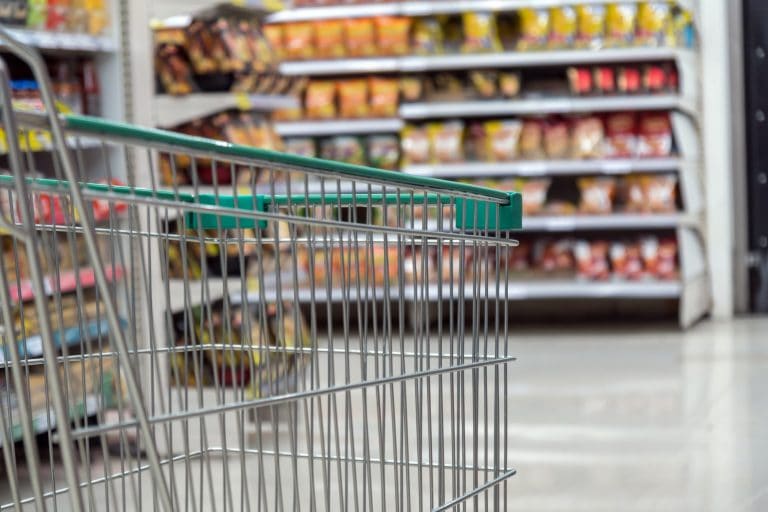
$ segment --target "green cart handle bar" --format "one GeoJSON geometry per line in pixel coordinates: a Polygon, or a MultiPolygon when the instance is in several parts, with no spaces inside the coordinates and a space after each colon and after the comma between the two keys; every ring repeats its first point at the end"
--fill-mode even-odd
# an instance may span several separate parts
{"type": "MultiPolygon", "coordinates": [[[[522,196],[516,192],[506,192],[480,186],[406,174],[369,167],[289,154],[123,123],[114,122],[94,117],[75,115],[61,115],[61,121],[66,130],[87,136],[118,139],[125,143],[141,146],[155,145],[170,146],[178,153],[191,152],[230,157],[253,162],[257,166],[274,166],[314,171],[322,171],[350,180],[361,179],[382,182],[389,186],[426,189],[432,192],[421,194],[374,193],[348,194],[271,195],[267,194],[201,194],[92,183],[80,183],[81,188],[95,192],[121,194],[218,207],[223,211],[206,213],[186,212],[187,225],[192,228],[222,229],[266,227],[267,220],[258,221],[250,217],[238,218],[236,210],[268,212],[270,207],[285,205],[335,206],[400,205],[404,204],[425,205],[450,204],[452,198],[443,194],[461,194],[474,197],[455,197],[456,228],[466,230],[513,230],[522,228],[522,196]]],[[[56,188],[68,187],[67,183],[52,179],[29,178],[29,181],[37,186],[56,188]]],[[[0,176],[0,182],[14,179],[10,176],[0,176]]]]}

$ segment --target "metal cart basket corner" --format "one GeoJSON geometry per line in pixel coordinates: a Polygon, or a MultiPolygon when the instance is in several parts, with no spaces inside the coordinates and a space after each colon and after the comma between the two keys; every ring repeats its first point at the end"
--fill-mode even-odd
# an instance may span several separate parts
{"type": "Polygon", "coordinates": [[[0,453],[0,510],[504,510],[512,471],[507,455],[508,412],[505,397],[509,373],[508,284],[513,231],[522,224],[519,194],[247,147],[84,117],[58,115],[41,57],[0,30],[4,47],[28,63],[41,87],[46,113],[14,111],[7,67],[0,59],[0,106],[7,147],[0,179],[0,234],[4,257],[0,272],[0,453]],[[52,152],[32,153],[29,138],[49,138],[52,152]]]}

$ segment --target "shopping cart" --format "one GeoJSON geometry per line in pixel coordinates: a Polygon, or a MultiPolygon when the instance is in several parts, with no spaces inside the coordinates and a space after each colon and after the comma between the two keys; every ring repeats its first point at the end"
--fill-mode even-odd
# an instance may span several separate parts
{"type": "Polygon", "coordinates": [[[0,29],[4,47],[28,63],[41,87],[45,113],[14,111],[7,67],[0,61],[0,106],[7,145],[6,170],[0,176],[3,264],[0,268],[2,334],[0,356],[0,510],[460,510],[504,510],[513,474],[507,448],[509,413],[505,399],[510,368],[508,310],[511,232],[521,224],[521,199],[518,194],[235,145],[85,117],[58,115],[41,58],[0,29]],[[50,141],[52,152],[32,153],[32,139],[50,141]]]}

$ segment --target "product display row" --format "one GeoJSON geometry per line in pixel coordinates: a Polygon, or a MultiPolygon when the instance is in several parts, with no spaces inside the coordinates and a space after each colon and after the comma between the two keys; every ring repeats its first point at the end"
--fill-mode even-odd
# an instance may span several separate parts
{"type": "Polygon", "coordinates": [[[589,4],[550,8],[523,8],[513,13],[467,12],[457,16],[423,17],[396,17],[355,18],[275,24],[270,39],[279,55],[286,60],[326,59],[350,57],[393,56],[412,54],[421,55],[543,50],[549,49],[639,46],[691,46],[693,37],[690,12],[673,8],[668,2],[641,2],[643,3],[589,4]]]}
{"type": "Polygon", "coordinates": [[[25,27],[30,29],[57,32],[78,33],[96,36],[103,34],[109,27],[109,0],[4,0],[0,5],[0,23],[13,26],[25,27]]]}

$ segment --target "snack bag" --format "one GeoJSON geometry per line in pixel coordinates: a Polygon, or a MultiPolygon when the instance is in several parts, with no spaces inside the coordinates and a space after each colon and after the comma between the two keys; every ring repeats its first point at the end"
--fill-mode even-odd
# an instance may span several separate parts
{"type": "Polygon", "coordinates": [[[651,176],[641,176],[640,181],[644,198],[645,208],[649,211],[655,213],[673,213],[677,210],[676,201],[677,181],[677,176],[673,175],[653,175],[651,176]]]}
{"type": "Polygon", "coordinates": [[[577,95],[587,95],[593,93],[593,75],[590,69],[585,67],[569,67],[566,72],[570,88],[572,94],[577,95]]]}
{"type": "Polygon", "coordinates": [[[544,145],[546,156],[550,159],[560,159],[565,158],[569,155],[571,141],[569,131],[568,123],[563,120],[551,120],[544,124],[544,145]]]}
{"type": "Polygon", "coordinates": [[[315,27],[315,55],[319,58],[326,58],[330,59],[344,57],[346,51],[344,35],[344,23],[340,20],[325,20],[316,22],[315,27]]]}
{"type": "Polygon", "coordinates": [[[666,157],[671,154],[672,146],[672,131],[670,118],[668,113],[645,113],[640,116],[639,127],[637,141],[637,155],[640,157],[666,157]]]}
{"type": "Polygon", "coordinates": [[[634,280],[641,279],[644,275],[644,268],[642,254],[642,249],[639,243],[614,242],[611,246],[610,251],[610,258],[614,276],[619,279],[634,280]]]}
{"type": "Polygon", "coordinates": [[[575,243],[574,248],[578,276],[585,279],[592,280],[607,280],[610,276],[610,271],[608,254],[609,250],[609,243],[605,241],[594,241],[590,242],[581,240],[575,243]]]}
{"type": "Polygon", "coordinates": [[[262,29],[263,34],[276,58],[281,61],[285,56],[285,50],[283,36],[283,25],[277,24],[265,24],[262,29]]]}
{"type": "Polygon", "coordinates": [[[606,12],[606,30],[605,45],[608,47],[620,47],[631,46],[634,40],[638,10],[636,3],[632,2],[622,3],[608,4],[606,12]]]}
{"type": "Polygon", "coordinates": [[[519,148],[522,156],[527,159],[540,159],[544,157],[543,138],[543,122],[535,119],[524,120],[521,131],[519,148]]]}
{"type": "Polygon", "coordinates": [[[491,98],[496,96],[498,91],[497,89],[498,77],[497,72],[490,70],[476,70],[469,73],[469,79],[478,95],[482,98],[491,98]]]}
{"type": "Polygon", "coordinates": [[[503,96],[509,98],[513,98],[519,95],[521,87],[521,76],[519,72],[504,71],[499,74],[499,88],[503,96]]]}
{"type": "Polygon", "coordinates": [[[663,46],[668,42],[672,21],[672,7],[668,2],[662,1],[653,1],[651,2],[643,2],[638,6],[637,21],[637,33],[635,38],[636,44],[640,45],[655,46],[663,46]]]}
{"type": "Polygon", "coordinates": [[[336,109],[335,105],[336,87],[334,82],[330,81],[312,81],[308,84],[305,96],[305,108],[307,117],[311,119],[330,119],[336,117],[336,109]]]}
{"type": "Polygon", "coordinates": [[[617,78],[617,88],[620,93],[627,94],[631,94],[639,92],[641,88],[641,77],[640,70],[636,67],[622,67],[618,69],[617,78]]]}
{"type": "Polygon", "coordinates": [[[637,146],[636,123],[636,117],[634,113],[618,113],[606,115],[605,128],[606,133],[604,147],[604,156],[607,158],[630,158],[636,155],[637,146]]]}
{"type": "Polygon", "coordinates": [[[594,84],[596,92],[604,94],[611,94],[615,92],[616,88],[615,72],[613,67],[606,66],[599,66],[594,69],[594,84]]]}
{"type": "Polygon", "coordinates": [[[572,155],[574,159],[587,159],[600,158],[602,155],[604,135],[604,130],[602,121],[598,116],[577,117],[573,122],[571,140],[572,155]]]}
{"type": "Polygon", "coordinates": [[[375,55],[377,50],[376,45],[376,38],[373,20],[369,18],[350,18],[344,20],[346,41],[347,55],[354,57],[363,57],[375,55]]]}
{"type": "Polygon", "coordinates": [[[643,239],[641,243],[643,260],[646,271],[650,277],[662,280],[673,280],[678,278],[678,273],[677,258],[678,248],[677,241],[672,238],[667,238],[660,240],[654,236],[650,236],[643,239]]]}
{"type": "Polygon", "coordinates": [[[407,17],[379,17],[375,19],[376,27],[376,34],[379,54],[384,55],[404,55],[408,53],[409,49],[409,36],[411,24],[411,18],[407,17]]]}
{"type": "Polygon", "coordinates": [[[309,157],[313,157],[317,156],[314,140],[311,138],[303,137],[301,138],[289,138],[285,140],[285,152],[288,153],[300,156],[309,157]]]}
{"type": "Polygon", "coordinates": [[[602,47],[605,33],[605,21],[606,11],[604,5],[577,5],[578,27],[576,41],[576,46],[582,48],[589,48],[596,49],[602,47]]]}
{"type": "Polygon", "coordinates": [[[425,126],[406,125],[401,135],[401,146],[404,163],[404,165],[419,164],[424,164],[430,161],[430,139],[425,126]]]}
{"type": "Polygon", "coordinates": [[[517,159],[518,148],[523,127],[523,123],[518,120],[505,120],[503,121],[487,121],[484,127],[484,131],[487,147],[485,155],[490,161],[509,161],[517,159]]]}
{"type": "Polygon", "coordinates": [[[382,135],[378,136],[371,136],[368,140],[368,155],[369,165],[377,168],[391,170],[397,170],[399,158],[399,146],[397,137],[389,135],[382,135]]]}
{"type": "Polygon", "coordinates": [[[550,15],[551,31],[549,35],[549,48],[555,49],[570,48],[574,45],[577,32],[577,14],[575,9],[571,6],[555,7],[550,10],[550,15]]]}
{"type": "Polygon", "coordinates": [[[359,165],[365,165],[365,155],[363,145],[358,137],[350,136],[338,136],[331,139],[333,159],[342,162],[359,165]]]}
{"type": "Polygon", "coordinates": [[[574,248],[571,240],[562,240],[554,241],[553,240],[538,240],[534,248],[534,253],[533,257],[536,267],[540,270],[546,273],[569,273],[573,271],[575,267],[574,254],[574,248]]]}
{"type": "Polygon", "coordinates": [[[543,213],[547,200],[547,195],[551,182],[549,179],[531,179],[527,180],[521,180],[521,182],[516,188],[522,193],[523,199],[523,211],[524,215],[538,215],[543,213]]]}
{"type": "Polygon", "coordinates": [[[397,115],[399,94],[399,85],[397,79],[393,78],[370,77],[368,84],[370,99],[370,115],[373,117],[393,117],[397,115]]]}
{"type": "Polygon", "coordinates": [[[548,9],[532,8],[523,8],[518,11],[520,22],[520,36],[517,45],[517,51],[526,51],[542,49],[547,46],[548,39],[550,32],[550,17],[548,9]]]}
{"type": "Polygon", "coordinates": [[[339,108],[339,113],[341,117],[348,118],[358,118],[369,116],[368,100],[368,84],[366,80],[362,79],[352,79],[338,82],[339,108]]]}
{"type": "Polygon", "coordinates": [[[438,54],[444,52],[444,40],[442,28],[438,20],[434,18],[417,18],[414,23],[413,34],[412,39],[413,53],[420,55],[438,54]]]}
{"type": "Polygon", "coordinates": [[[414,102],[422,99],[424,90],[424,78],[419,76],[403,76],[400,80],[399,86],[401,95],[405,101],[414,102]]]}
{"type": "Polygon", "coordinates": [[[609,214],[613,211],[613,207],[616,185],[615,179],[611,177],[590,177],[588,178],[579,178],[577,182],[581,195],[579,207],[580,212],[586,214],[609,214]]]}
{"type": "Polygon", "coordinates": [[[497,52],[502,50],[501,43],[499,38],[495,15],[493,13],[481,12],[466,12],[462,14],[464,38],[464,43],[462,46],[462,52],[469,53],[497,52]]]}
{"type": "Polygon", "coordinates": [[[655,64],[653,65],[648,65],[643,68],[642,81],[643,88],[647,91],[653,93],[661,93],[668,89],[671,67],[667,65],[655,64]]]}
{"type": "Polygon", "coordinates": [[[312,58],[315,55],[314,50],[314,24],[309,22],[299,22],[295,23],[285,24],[283,33],[284,53],[285,58],[289,60],[300,60],[312,58]]]}
{"type": "Polygon", "coordinates": [[[435,163],[451,163],[463,161],[464,159],[463,145],[464,141],[464,124],[460,121],[445,122],[433,123],[428,126],[428,130],[433,159],[435,163]]]}
{"type": "Polygon", "coordinates": [[[632,213],[645,213],[649,210],[646,200],[646,195],[641,178],[641,176],[634,175],[625,177],[621,182],[621,194],[623,201],[625,211],[632,213]]]}

